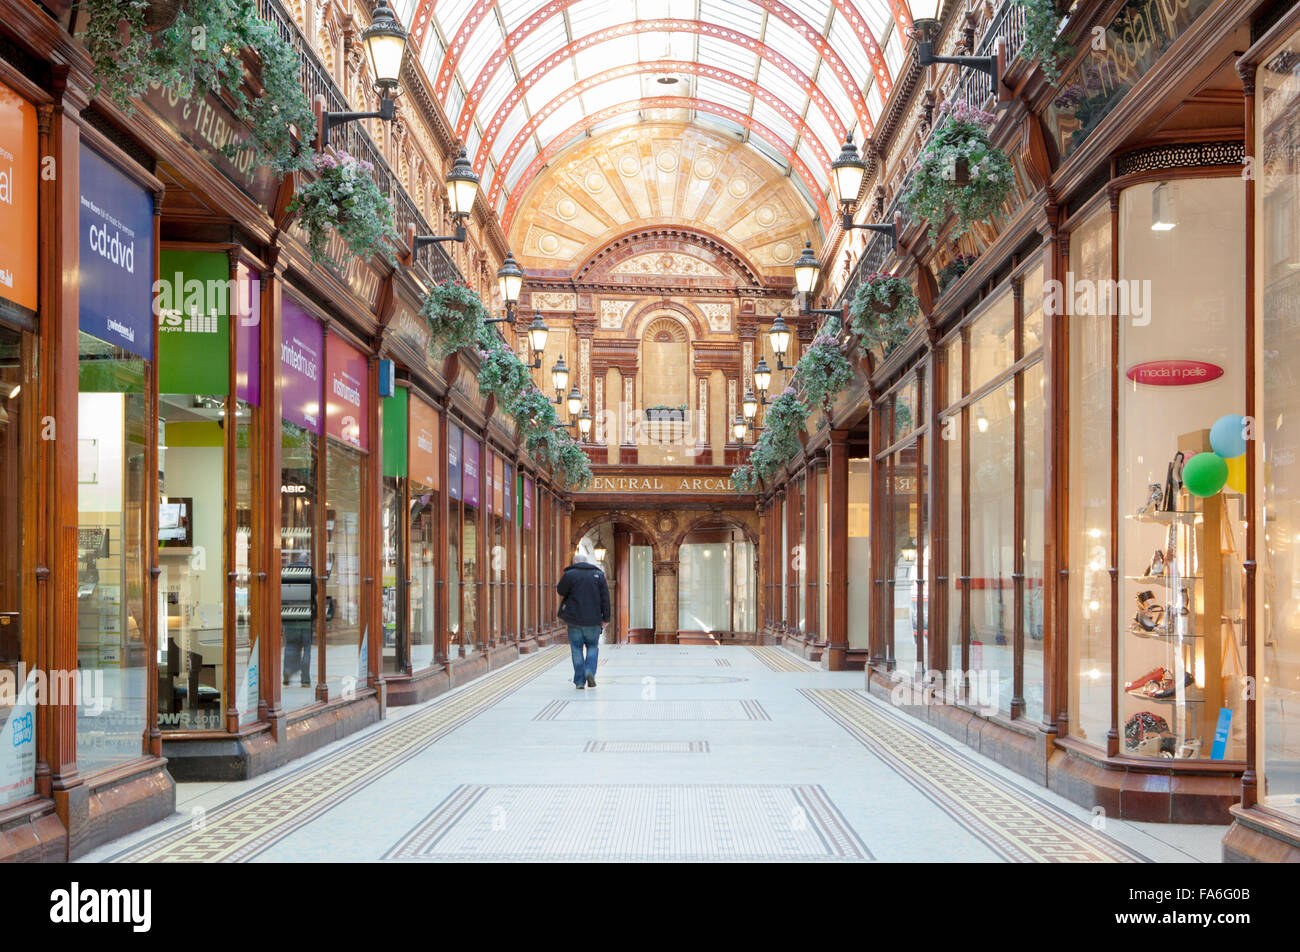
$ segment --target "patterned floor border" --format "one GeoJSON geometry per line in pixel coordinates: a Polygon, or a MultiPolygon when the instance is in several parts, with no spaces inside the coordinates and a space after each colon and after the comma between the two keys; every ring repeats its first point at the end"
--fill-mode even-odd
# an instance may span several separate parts
{"type": "Polygon", "coordinates": [[[771,670],[786,673],[802,673],[819,672],[823,669],[811,665],[782,648],[773,646],[747,646],[747,650],[771,670]]]}
{"type": "Polygon", "coordinates": [[[876,858],[819,785],[725,784],[461,785],[385,853],[382,859],[428,862],[683,862],[756,861],[801,862],[870,861],[876,858]],[[735,830],[742,825],[751,832],[747,842],[736,843],[735,830]],[[688,800],[688,809],[670,809],[665,800],[688,800]],[[566,846],[579,841],[581,848],[556,849],[557,840],[566,846]]]}
{"type": "Polygon", "coordinates": [[[897,714],[884,708],[857,689],[803,689],[799,691],[915,788],[1005,860],[1017,862],[1150,862],[1146,857],[1101,834],[1092,827],[991,772],[967,756],[940,743],[897,714]]]}
{"type": "Polygon", "coordinates": [[[279,780],[232,799],[204,816],[202,824],[185,823],[111,857],[110,862],[241,862],[249,860],[446,736],[549,668],[568,658],[567,651],[552,647],[524,657],[470,685],[432,701],[428,709],[361,737],[325,758],[294,771],[279,780]]]}
{"type": "Polygon", "coordinates": [[[533,717],[532,721],[577,720],[661,721],[690,720],[710,721],[730,720],[770,721],[771,717],[758,700],[748,699],[724,700],[667,700],[663,701],[606,699],[594,701],[570,701],[557,699],[549,702],[533,717]],[[572,709],[573,716],[563,716],[572,709]]]}

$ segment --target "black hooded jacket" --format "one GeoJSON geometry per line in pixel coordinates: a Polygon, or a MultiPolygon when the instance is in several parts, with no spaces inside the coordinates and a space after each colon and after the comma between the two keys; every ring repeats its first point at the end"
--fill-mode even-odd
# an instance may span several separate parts
{"type": "Polygon", "coordinates": [[[556,592],[564,598],[557,614],[560,619],[571,625],[582,626],[594,626],[610,620],[611,614],[609,594],[605,575],[599,567],[590,563],[576,562],[568,566],[556,586],[556,592]]]}

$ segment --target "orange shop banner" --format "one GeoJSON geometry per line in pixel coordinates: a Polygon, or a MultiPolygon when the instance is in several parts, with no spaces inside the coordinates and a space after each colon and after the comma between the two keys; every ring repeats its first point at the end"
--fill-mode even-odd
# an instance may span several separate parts
{"type": "Polygon", "coordinates": [[[0,82],[0,234],[5,238],[0,244],[0,297],[33,312],[37,309],[37,258],[38,252],[37,193],[38,145],[36,112],[34,106],[4,84],[0,82]]]}
{"type": "Polygon", "coordinates": [[[439,461],[438,448],[439,420],[438,411],[412,394],[409,404],[409,445],[408,450],[410,479],[413,484],[436,490],[439,486],[439,461]]]}

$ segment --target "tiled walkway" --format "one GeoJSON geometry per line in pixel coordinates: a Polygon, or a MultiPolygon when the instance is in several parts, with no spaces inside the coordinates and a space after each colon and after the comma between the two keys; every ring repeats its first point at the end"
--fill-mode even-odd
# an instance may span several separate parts
{"type": "Polygon", "coordinates": [[[597,688],[574,691],[566,647],[535,654],[420,707],[395,710],[380,724],[253,782],[180,785],[177,814],[168,821],[99,849],[86,860],[150,861],[747,860],[772,861],[1217,861],[1224,829],[1105,821],[1002,768],[863,692],[863,673],[826,673],[779,648],[619,646],[603,648],[597,688]]]}

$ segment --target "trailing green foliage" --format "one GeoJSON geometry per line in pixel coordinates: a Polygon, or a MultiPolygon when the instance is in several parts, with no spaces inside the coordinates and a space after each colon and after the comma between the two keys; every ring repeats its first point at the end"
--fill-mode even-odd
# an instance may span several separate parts
{"type": "Polygon", "coordinates": [[[910,283],[902,277],[890,274],[874,273],[866,276],[856,291],[850,309],[850,330],[859,340],[864,349],[879,351],[883,357],[904,341],[911,332],[919,306],[910,283]]]}
{"type": "Polygon", "coordinates": [[[452,280],[440,285],[435,285],[422,303],[421,314],[428,323],[431,332],[430,351],[435,358],[441,360],[459,349],[480,343],[487,328],[484,322],[486,312],[476,293],[462,281],[452,280]]]}
{"type": "Polygon", "coordinates": [[[337,155],[318,153],[313,161],[318,177],[299,188],[289,208],[291,214],[297,214],[307,234],[313,260],[336,268],[340,265],[327,252],[330,231],[336,231],[354,255],[365,257],[376,255],[395,264],[392,248],[398,241],[391,205],[372,177],[373,167],[370,162],[358,159],[341,150],[337,155]]]}
{"type": "Polygon", "coordinates": [[[853,378],[852,366],[843,352],[839,339],[840,324],[837,318],[831,317],[825,323],[796,364],[795,377],[801,386],[805,400],[809,407],[821,406],[826,414],[830,414],[833,397],[851,383],[853,378]]]}
{"type": "MultiPolygon", "coordinates": [[[[304,146],[315,137],[315,118],[298,77],[301,65],[297,51],[277,33],[275,26],[258,18],[253,0],[184,0],[174,25],[153,35],[145,32],[147,0],[84,0],[87,20],[83,39],[92,58],[96,80],[95,94],[103,92],[128,114],[150,87],[160,87],[183,98],[210,92],[230,99],[238,117],[249,123],[257,160],[283,173],[307,167],[311,151],[304,146]],[[244,50],[252,50],[260,57],[263,95],[251,98],[244,92],[244,50]]],[[[241,146],[226,144],[222,150],[233,158],[241,146]]]]}
{"type": "Polygon", "coordinates": [[[941,108],[937,126],[921,154],[912,180],[902,198],[912,217],[928,221],[933,237],[950,215],[957,218],[951,235],[958,237],[966,233],[978,222],[987,220],[1000,208],[1011,192],[1014,182],[1012,167],[1007,155],[991,143],[988,132],[995,117],[964,104],[947,101],[941,108]],[[970,179],[964,184],[957,181],[956,172],[964,163],[970,179]]]}
{"type": "Polygon", "coordinates": [[[1045,78],[1053,85],[1059,81],[1061,75],[1060,66],[1074,54],[1074,47],[1057,33],[1063,18],[1056,0],[1012,0],[1025,10],[1024,39],[1018,55],[1028,60],[1037,60],[1045,78]]]}

